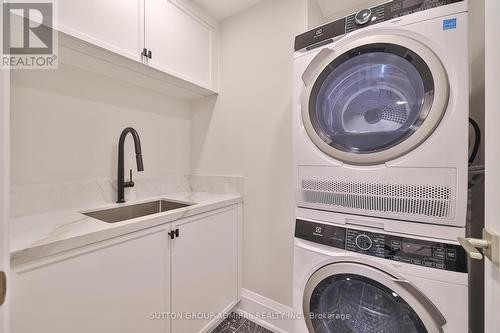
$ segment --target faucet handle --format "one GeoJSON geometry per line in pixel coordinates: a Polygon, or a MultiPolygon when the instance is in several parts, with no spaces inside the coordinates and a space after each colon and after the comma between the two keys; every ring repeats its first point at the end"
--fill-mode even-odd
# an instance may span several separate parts
{"type": "Polygon", "coordinates": [[[133,187],[135,185],[133,181],[132,170],[131,168],[129,171],[130,178],[129,176],[129,181],[130,187],[133,187]]]}
{"type": "Polygon", "coordinates": [[[129,175],[129,180],[128,182],[124,182],[124,187],[134,187],[135,183],[134,185],[132,173],[132,169],[130,169],[129,173],[130,177],[129,175]]]}

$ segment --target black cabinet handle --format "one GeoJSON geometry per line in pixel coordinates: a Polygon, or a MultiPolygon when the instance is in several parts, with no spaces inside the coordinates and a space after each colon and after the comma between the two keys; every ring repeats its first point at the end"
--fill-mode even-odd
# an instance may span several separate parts
{"type": "Polygon", "coordinates": [[[148,50],[147,57],[150,59],[152,59],[152,51],[150,50],[148,50]]]}
{"type": "Polygon", "coordinates": [[[142,56],[147,57],[148,51],[146,48],[144,48],[141,54],[142,56]]]}
{"type": "Polygon", "coordinates": [[[170,235],[170,239],[173,239],[179,237],[179,229],[176,229],[168,233],[169,237],[170,235]]]}

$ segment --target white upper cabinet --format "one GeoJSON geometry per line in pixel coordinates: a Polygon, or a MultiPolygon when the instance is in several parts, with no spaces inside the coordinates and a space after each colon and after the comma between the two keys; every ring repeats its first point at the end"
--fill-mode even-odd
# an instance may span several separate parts
{"type": "Polygon", "coordinates": [[[214,29],[207,23],[179,5],[177,2],[169,0],[145,0],[145,47],[152,52],[152,56],[148,63],[158,69],[181,77],[208,87],[212,87],[212,67],[213,37],[214,29]]]}
{"type": "Polygon", "coordinates": [[[141,55],[144,45],[144,0],[64,0],[57,2],[56,26],[58,30],[96,45],[138,61],[141,61],[141,55]]]}
{"type": "Polygon", "coordinates": [[[191,100],[215,94],[217,89],[218,54],[218,22],[214,20],[192,2],[183,0],[62,0],[57,2],[57,13],[55,17],[55,28],[65,34],[59,36],[59,44],[66,52],[61,52],[59,61],[68,64],[121,79],[159,91],[181,98],[191,100]],[[142,54],[145,49],[151,52],[151,57],[142,54]],[[137,62],[131,63],[121,57],[122,55],[137,62]],[[98,46],[89,48],[88,43],[98,46]],[[119,69],[111,69],[112,66],[119,66],[119,69]],[[82,55],[89,57],[82,60],[82,55]]]}

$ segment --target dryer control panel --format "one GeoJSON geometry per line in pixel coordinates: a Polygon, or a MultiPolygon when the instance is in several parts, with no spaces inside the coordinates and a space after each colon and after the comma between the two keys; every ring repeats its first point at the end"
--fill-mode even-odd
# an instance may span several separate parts
{"type": "Polygon", "coordinates": [[[381,233],[370,232],[327,224],[297,219],[296,222],[295,237],[321,244],[380,258],[421,266],[432,268],[467,273],[467,255],[464,249],[459,245],[424,240],[381,233]]]}
{"type": "Polygon", "coordinates": [[[307,50],[313,49],[333,42],[333,38],[337,37],[356,30],[379,23],[422,11],[463,1],[465,0],[393,0],[380,5],[365,9],[339,20],[324,25],[297,36],[295,40],[295,51],[306,49],[307,50]]]}

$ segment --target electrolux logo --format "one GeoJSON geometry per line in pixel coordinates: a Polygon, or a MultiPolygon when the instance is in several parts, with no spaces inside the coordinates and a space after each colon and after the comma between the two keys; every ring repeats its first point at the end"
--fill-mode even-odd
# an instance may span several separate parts
{"type": "Polygon", "coordinates": [[[322,227],[318,226],[316,226],[314,231],[313,234],[313,235],[323,237],[322,231],[322,227]]]}
{"type": "Polygon", "coordinates": [[[316,38],[315,39],[320,37],[323,36],[323,28],[320,28],[316,30],[315,33],[314,37],[312,38],[316,38]]]}
{"type": "Polygon", "coordinates": [[[54,3],[51,1],[46,1],[30,2],[10,1],[2,3],[2,22],[3,38],[1,68],[18,69],[57,69],[57,57],[55,45],[56,34],[53,29],[54,9],[54,3]]]}

